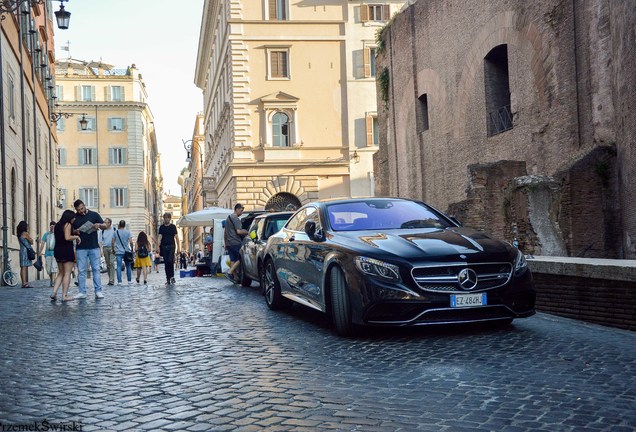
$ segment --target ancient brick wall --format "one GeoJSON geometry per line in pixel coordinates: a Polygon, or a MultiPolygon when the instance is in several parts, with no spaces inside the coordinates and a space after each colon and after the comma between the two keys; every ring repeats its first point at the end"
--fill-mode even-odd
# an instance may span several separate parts
{"type": "Polygon", "coordinates": [[[625,113],[615,108],[616,100],[629,109],[634,105],[634,55],[624,55],[620,61],[611,53],[631,48],[619,39],[629,32],[627,40],[633,40],[635,8],[609,0],[585,0],[573,2],[559,0],[466,2],[461,0],[429,0],[415,2],[398,15],[384,32],[385,51],[377,60],[378,72],[387,67],[391,84],[388,89],[388,109],[378,110],[382,129],[380,151],[375,159],[376,193],[423,199],[436,207],[462,213],[465,224],[497,232],[504,231],[505,207],[498,204],[505,198],[494,189],[489,199],[473,190],[466,168],[475,164],[488,165],[502,160],[524,162],[527,174],[557,178],[566,190],[564,212],[568,217],[562,219],[569,253],[578,253],[587,248],[586,256],[620,257],[624,255],[622,244],[633,243],[635,192],[627,178],[634,178],[634,110],[625,113]],[[488,121],[491,89],[499,86],[496,99],[501,101],[501,69],[492,74],[486,61],[505,44],[512,128],[500,133],[489,133],[488,121]],[[600,185],[596,165],[569,174],[598,149],[615,146],[618,154],[600,185]],[[590,228],[601,237],[596,246],[580,245],[590,228]],[[428,127],[422,128],[420,100],[424,95],[427,101],[428,127]],[[617,117],[629,127],[617,137],[615,123],[617,117]],[[598,217],[598,209],[611,211],[608,218],[598,217]],[[612,75],[611,62],[619,62],[619,69],[612,75]],[[613,29],[617,22],[623,33],[613,29]]]}

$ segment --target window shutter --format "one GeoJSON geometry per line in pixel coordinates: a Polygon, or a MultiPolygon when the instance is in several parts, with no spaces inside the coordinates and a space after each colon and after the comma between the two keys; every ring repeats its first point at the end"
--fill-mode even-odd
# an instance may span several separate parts
{"type": "Polygon", "coordinates": [[[96,100],[95,95],[95,86],[90,86],[91,92],[91,101],[95,101],[96,100]]]}
{"type": "Polygon", "coordinates": [[[127,164],[127,149],[123,148],[121,149],[122,157],[122,162],[123,164],[127,164]]]}
{"type": "Polygon", "coordinates": [[[110,206],[111,208],[115,207],[115,190],[114,188],[110,188],[110,206]]]}
{"type": "Polygon", "coordinates": [[[382,18],[384,21],[388,21],[390,18],[390,6],[388,5],[383,5],[382,10],[382,14],[383,14],[382,18]]]}
{"type": "Polygon", "coordinates": [[[78,157],[79,165],[83,165],[85,164],[84,149],[80,148],[78,151],[78,157]]]}
{"type": "Polygon", "coordinates": [[[279,62],[278,53],[276,52],[271,52],[270,55],[271,75],[273,77],[281,76],[279,74],[279,62]]]}
{"type": "Polygon", "coordinates": [[[63,88],[60,84],[60,86],[57,86],[57,94],[58,102],[64,100],[64,95],[63,88]]]}
{"type": "Polygon", "coordinates": [[[368,5],[364,5],[364,4],[360,6],[360,18],[361,22],[367,22],[369,19],[369,12],[368,5]]]}
{"type": "Polygon", "coordinates": [[[79,199],[85,203],[86,203],[86,193],[85,189],[81,188],[79,190],[79,199]]]}
{"type": "Polygon", "coordinates": [[[113,123],[112,118],[108,118],[108,127],[107,125],[108,130],[113,130],[113,123]]]}
{"type": "Polygon", "coordinates": [[[115,150],[114,148],[110,148],[108,149],[109,161],[109,165],[113,165],[115,162],[115,150]]]}
{"type": "Polygon", "coordinates": [[[122,130],[126,130],[126,128],[127,120],[124,118],[120,119],[122,120],[121,122],[122,130]]]}
{"type": "Polygon", "coordinates": [[[56,126],[57,131],[64,131],[65,127],[65,121],[66,119],[62,117],[63,118],[58,119],[56,126]]]}
{"type": "Polygon", "coordinates": [[[366,46],[363,50],[364,72],[364,77],[367,78],[371,76],[371,50],[368,48],[366,46]]]}
{"type": "Polygon", "coordinates": [[[75,86],[75,101],[81,101],[81,86],[77,85],[79,86],[75,86]]]}
{"type": "Polygon", "coordinates": [[[129,206],[128,193],[128,188],[123,188],[124,200],[124,206],[127,207],[129,206]]]}
{"type": "Polygon", "coordinates": [[[105,86],[104,89],[104,100],[106,101],[110,101],[111,99],[111,86],[105,86]]]}
{"type": "Polygon", "coordinates": [[[94,203],[93,201],[94,208],[99,209],[99,189],[95,188],[93,190],[93,195],[94,203]]]}
{"type": "Polygon", "coordinates": [[[269,20],[276,20],[277,18],[277,0],[269,0],[268,15],[269,20]]]}
{"type": "Polygon", "coordinates": [[[60,148],[59,151],[59,164],[63,166],[67,165],[66,164],[66,149],[64,148],[60,148]]]}
{"type": "Polygon", "coordinates": [[[125,101],[126,100],[125,97],[125,87],[123,86],[120,87],[121,95],[121,101],[125,101]]]}
{"type": "Polygon", "coordinates": [[[365,121],[366,119],[366,145],[368,146],[372,146],[374,145],[373,128],[373,117],[371,116],[366,116],[365,121]]]}

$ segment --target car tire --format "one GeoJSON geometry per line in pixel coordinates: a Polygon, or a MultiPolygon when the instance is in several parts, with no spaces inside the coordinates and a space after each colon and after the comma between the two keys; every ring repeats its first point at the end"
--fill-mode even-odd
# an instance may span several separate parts
{"type": "Polygon", "coordinates": [[[265,299],[268,307],[272,310],[280,310],[290,305],[290,301],[282,296],[279,282],[277,278],[273,262],[272,260],[268,260],[265,264],[263,275],[263,277],[265,288],[265,299]]]}
{"type": "Polygon", "coordinates": [[[331,313],[334,326],[339,336],[352,336],[355,332],[355,328],[351,320],[351,308],[347,284],[343,273],[340,268],[334,267],[330,272],[331,313]]]}
{"type": "Polygon", "coordinates": [[[240,282],[240,284],[244,287],[250,287],[252,282],[251,278],[247,277],[243,265],[243,261],[240,261],[238,268],[238,278],[240,282]]]}

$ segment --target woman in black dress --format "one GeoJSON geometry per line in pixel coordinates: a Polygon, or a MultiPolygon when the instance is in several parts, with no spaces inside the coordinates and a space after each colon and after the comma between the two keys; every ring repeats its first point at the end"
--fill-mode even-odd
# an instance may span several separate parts
{"type": "Polygon", "coordinates": [[[73,299],[67,296],[70,283],[71,274],[75,261],[75,254],[72,242],[76,241],[78,245],[80,241],[79,235],[73,235],[72,225],[76,217],[76,213],[70,210],[65,210],[54,229],[55,241],[54,256],[58,264],[59,271],[54,281],[54,286],[53,293],[50,297],[52,301],[56,301],[58,288],[62,286],[63,301],[68,301],[73,299]]]}

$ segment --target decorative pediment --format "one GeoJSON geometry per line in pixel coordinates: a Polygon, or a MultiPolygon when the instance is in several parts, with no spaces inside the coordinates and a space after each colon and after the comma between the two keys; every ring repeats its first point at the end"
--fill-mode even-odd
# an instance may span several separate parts
{"type": "Polygon", "coordinates": [[[276,105],[280,106],[283,105],[287,106],[288,105],[296,105],[300,99],[299,98],[281,91],[261,97],[260,100],[265,106],[276,105]]]}

